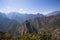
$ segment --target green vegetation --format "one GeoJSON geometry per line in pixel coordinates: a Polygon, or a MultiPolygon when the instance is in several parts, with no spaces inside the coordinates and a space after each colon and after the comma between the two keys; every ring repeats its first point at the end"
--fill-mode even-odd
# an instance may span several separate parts
{"type": "Polygon", "coordinates": [[[5,34],[1,33],[0,34],[0,40],[59,40],[60,35],[59,37],[60,32],[59,34],[60,30],[59,28],[58,28],[54,30],[50,31],[52,30],[48,30],[45,28],[39,28],[41,29],[37,32],[39,33],[25,33],[24,35],[20,36],[13,35],[6,33],[5,34]]]}

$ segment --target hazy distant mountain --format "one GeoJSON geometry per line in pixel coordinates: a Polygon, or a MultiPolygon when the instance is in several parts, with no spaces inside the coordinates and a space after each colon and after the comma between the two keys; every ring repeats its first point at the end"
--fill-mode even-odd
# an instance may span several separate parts
{"type": "Polygon", "coordinates": [[[23,23],[25,20],[32,19],[36,17],[43,17],[45,15],[39,14],[24,14],[16,12],[12,12],[7,15],[9,17],[7,18],[13,19],[19,22],[19,23],[23,23]]]}
{"type": "MultiPolygon", "coordinates": [[[[5,14],[1,13],[0,14],[0,31],[5,32],[7,32],[13,28],[13,30],[16,30],[16,28],[19,24],[17,21],[13,20],[7,18],[5,14]]],[[[12,32],[12,31],[11,30],[11,32],[12,32]]]]}
{"type": "Polygon", "coordinates": [[[60,11],[56,11],[52,12],[46,15],[48,16],[52,16],[60,14],[60,11]]]}

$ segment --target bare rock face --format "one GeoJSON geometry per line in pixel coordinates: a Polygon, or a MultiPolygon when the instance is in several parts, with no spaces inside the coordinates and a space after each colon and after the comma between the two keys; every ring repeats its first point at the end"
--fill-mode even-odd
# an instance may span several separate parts
{"type": "Polygon", "coordinates": [[[24,23],[18,27],[18,30],[19,34],[23,35],[24,33],[28,33],[27,32],[26,24],[24,23]]]}
{"type": "Polygon", "coordinates": [[[37,33],[40,27],[43,27],[41,26],[45,25],[45,18],[42,18],[38,17],[36,18],[35,18],[31,20],[27,20],[22,24],[21,24],[19,28],[18,26],[18,30],[21,35],[23,35],[23,34],[28,32],[31,33],[37,33]]]}
{"type": "Polygon", "coordinates": [[[21,25],[20,26],[18,29],[19,33],[22,35],[25,33],[30,32],[28,33],[33,33],[34,31],[32,26],[30,22],[28,21],[26,21],[21,25]]]}
{"type": "Polygon", "coordinates": [[[44,17],[37,17],[31,20],[27,20],[22,24],[18,27],[19,34],[20,32],[22,36],[23,34],[28,32],[31,33],[37,33],[40,27],[45,27],[49,29],[51,28],[49,27],[54,28],[56,28],[60,26],[59,23],[60,25],[60,15],[58,15],[54,16],[44,17]]]}

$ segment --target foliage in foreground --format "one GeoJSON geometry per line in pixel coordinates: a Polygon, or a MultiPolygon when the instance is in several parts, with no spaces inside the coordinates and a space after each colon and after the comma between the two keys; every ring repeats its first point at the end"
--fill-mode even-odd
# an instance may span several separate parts
{"type": "Polygon", "coordinates": [[[44,28],[39,28],[41,29],[37,32],[39,33],[26,33],[22,36],[17,36],[6,33],[7,34],[0,33],[0,40],[59,40],[60,35],[59,37],[60,31],[60,29],[51,30],[47,30],[44,28]]]}

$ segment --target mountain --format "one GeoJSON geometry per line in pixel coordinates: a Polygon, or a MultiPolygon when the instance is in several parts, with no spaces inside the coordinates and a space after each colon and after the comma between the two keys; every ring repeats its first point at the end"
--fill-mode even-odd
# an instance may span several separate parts
{"type": "MultiPolygon", "coordinates": [[[[14,12],[15,13],[11,13],[7,15],[3,14],[5,13],[0,13],[0,33],[2,30],[3,34],[5,31],[5,33],[9,33],[15,35],[19,35],[19,34],[23,35],[25,33],[36,33],[40,30],[39,29],[43,27],[44,28],[46,28],[46,30],[53,30],[57,28],[60,28],[60,13],[58,11],[56,14],[58,15],[43,16],[45,15],[39,14],[22,14],[14,12]]],[[[51,12],[54,14],[55,14],[55,13],[51,12]]]]}
{"type": "MultiPolygon", "coordinates": [[[[43,17],[45,15],[39,14],[22,14],[14,12],[15,13],[7,14],[7,15],[3,13],[0,13],[0,20],[1,18],[0,23],[0,31],[13,34],[19,34],[19,33],[18,29],[19,31],[19,27],[20,27],[23,22],[24,24],[24,21],[29,20],[31,20],[37,17],[43,17]]],[[[24,27],[20,29],[23,29],[21,30],[20,31],[25,30],[24,29],[26,28],[24,27]]],[[[28,30],[30,28],[31,29],[29,26],[28,30]]],[[[20,32],[20,34],[21,33],[23,32],[20,32]]]]}
{"type": "Polygon", "coordinates": [[[23,14],[18,13],[14,12],[10,13],[6,16],[10,19],[12,19],[18,21],[20,23],[22,23],[25,19],[25,15],[23,14]]]}
{"type": "Polygon", "coordinates": [[[19,34],[20,32],[22,36],[23,34],[28,32],[31,33],[37,33],[40,27],[43,27],[41,26],[45,25],[45,17],[37,17],[31,20],[27,20],[23,23],[19,26],[21,27],[18,27],[19,34]]]}
{"type": "Polygon", "coordinates": [[[49,16],[46,20],[48,25],[50,25],[54,27],[57,27],[55,26],[59,27],[60,25],[59,26],[60,22],[60,14],[53,16],[49,16]]]}
{"type": "MultiPolygon", "coordinates": [[[[0,13],[0,31],[3,32],[8,32],[9,30],[14,30],[15,32],[16,28],[19,24],[18,22],[14,20],[8,19],[6,15],[2,13],[0,13]],[[14,29],[12,29],[12,28],[13,28],[14,29]]],[[[12,31],[10,32],[14,33],[12,31]]]]}
{"type": "Polygon", "coordinates": [[[46,15],[49,16],[54,16],[60,14],[60,11],[56,11],[52,12],[46,15]]]}
{"type": "Polygon", "coordinates": [[[32,19],[36,17],[43,17],[45,15],[39,14],[24,14],[16,12],[12,12],[8,14],[7,17],[11,19],[13,19],[17,21],[21,24],[22,23],[26,20],[32,19]]]}
{"type": "Polygon", "coordinates": [[[28,32],[31,33],[37,33],[40,28],[42,27],[47,29],[48,30],[53,30],[57,28],[60,28],[60,14],[58,14],[56,15],[52,16],[54,15],[49,16],[39,17],[37,17],[31,20],[27,20],[23,23],[19,26],[21,27],[18,27],[18,32],[21,33],[22,36],[23,34],[28,32]]]}

